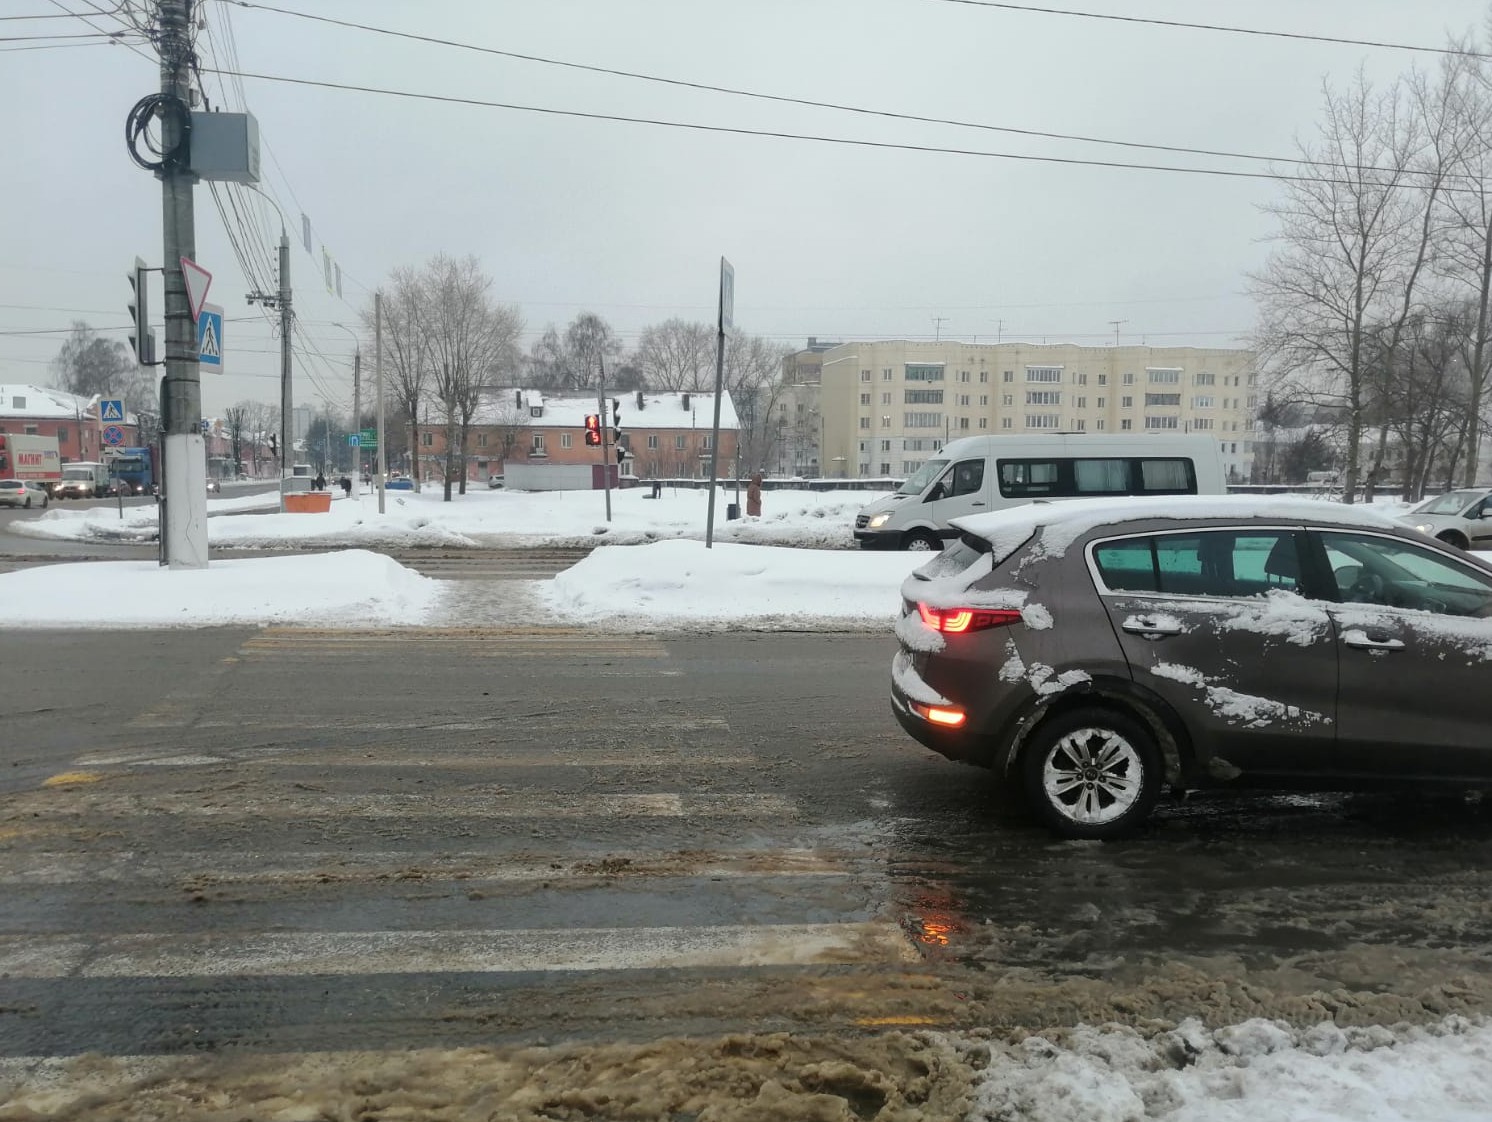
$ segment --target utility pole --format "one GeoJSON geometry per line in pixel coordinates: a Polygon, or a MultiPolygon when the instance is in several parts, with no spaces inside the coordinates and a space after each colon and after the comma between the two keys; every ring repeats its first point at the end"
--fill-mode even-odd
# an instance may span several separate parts
{"type": "MultiPolygon", "coordinates": [[[[355,351],[354,366],[353,422],[352,431],[361,434],[360,394],[360,374],[361,354],[359,345],[355,351]]],[[[361,494],[362,455],[360,442],[355,448],[352,476],[356,494],[361,494]]]]}
{"type": "Polygon", "coordinates": [[[290,275],[290,245],[288,236],[282,228],[279,250],[279,280],[277,294],[249,293],[245,302],[278,308],[280,318],[281,370],[280,399],[281,416],[279,442],[280,491],[282,508],[285,487],[284,480],[288,474],[293,452],[291,437],[293,430],[292,369],[292,336],[293,318],[290,275]]]}
{"type": "Polygon", "coordinates": [[[385,486],[386,462],[384,420],[384,397],[383,374],[381,359],[381,290],[374,294],[375,328],[375,370],[377,401],[376,406],[377,476],[378,511],[381,515],[385,512],[385,486]]]}
{"type": "Polygon", "coordinates": [[[932,317],[935,324],[935,343],[940,342],[941,330],[942,323],[947,321],[947,317],[932,317]]]}
{"type": "Polygon", "coordinates": [[[1115,345],[1117,348],[1120,344],[1120,327],[1128,322],[1125,320],[1106,321],[1114,328],[1115,336],[1115,345]]]}
{"type": "Polygon", "coordinates": [[[163,189],[163,263],[165,318],[165,375],[161,393],[165,406],[165,500],[163,545],[171,569],[199,569],[208,566],[205,445],[201,429],[201,397],[195,324],[181,261],[195,259],[193,186],[196,181],[190,167],[190,66],[192,54],[189,0],[160,0],[158,8],[161,91],[160,120],[162,157],[158,173],[163,189]]]}

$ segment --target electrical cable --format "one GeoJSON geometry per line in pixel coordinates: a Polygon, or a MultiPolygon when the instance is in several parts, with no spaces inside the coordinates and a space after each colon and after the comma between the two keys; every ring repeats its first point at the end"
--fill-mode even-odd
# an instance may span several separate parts
{"type": "MultiPolygon", "coordinates": [[[[751,99],[924,124],[935,124],[1044,139],[1051,139],[1135,149],[1273,163],[1292,163],[1295,159],[1241,152],[1133,141],[999,125],[942,117],[919,115],[710,84],[499,49],[437,37],[401,31],[242,0],[222,0],[225,3],[396,38],[569,69],[751,99]]],[[[1393,170],[1332,163],[1320,165],[1341,169],[1383,171],[1393,170]]]]}
{"type": "MultiPolygon", "coordinates": [[[[1473,58],[1492,58],[1489,54],[1464,49],[1432,47],[1401,43],[1260,29],[1065,9],[991,0],[935,0],[940,2],[1026,13],[1052,15],[1165,27],[1176,29],[1198,30],[1263,37],[1426,53],[1473,58]]],[[[224,0],[240,3],[244,0],[224,0]]]]}
{"type": "Polygon", "coordinates": [[[132,160],[144,170],[155,172],[176,168],[188,148],[191,125],[190,111],[181,99],[170,94],[153,93],[141,98],[128,112],[125,126],[126,146],[132,160]],[[148,130],[152,119],[158,111],[162,113],[170,112],[177,116],[179,139],[169,152],[163,150],[150,135],[148,130]],[[153,161],[145,159],[139,152],[138,145],[142,136],[149,151],[159,158],[153,161]]]}
{"type": "MultiPolygon", "coordinates": [[[[1148,171],[1242,179],[1354,186],[1354,180],[1280,172],[1208,168],[1052,156],[883,141],[717,125],[574,110],[427,93],[239,71],[239,77],[295,85],[484,108],[492,108],[588,120],[638,124],[719,134],[793,140],[871,149],[954,155],[1032,163],[1148,171]]],[[[1393,174],[1423,174],[1407,169],[1392,169],[1393,174]]],[[[1467,189],[1446,187],[1448,191],[1462,191],[1467,189]]]]}

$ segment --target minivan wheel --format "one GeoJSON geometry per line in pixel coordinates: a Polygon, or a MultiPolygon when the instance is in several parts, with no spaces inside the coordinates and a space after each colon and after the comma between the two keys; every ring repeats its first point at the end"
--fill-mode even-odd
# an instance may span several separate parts
{"type": "Polygon", "coordinates": [[[924,529],[908,532],[903,539],[903,549],[910,551],[926,551],[941,552],[943,545],[940,539],[924,529]]]}
{"type": "Polygon", "coordinates": [[[1457,532],[1453,531],[1446,531],[1436,536],[1439,540],[1459,549],[1465,550],[1469,548],[1469,542],[1464,536],[1457,532]]]}
{"type": "Polygon", "coordinates": [[[1086,708],[1058,716],[1034,731],[1022,756],[1026,793],[1034,811],[1053,831],[1070,838],[1099,839],[1122,835],[1148,816],[1162,791],[1163,773],[1160,754],[1151,735],[1140,724],[1125,715],[1102,708],[1086,708]]]}

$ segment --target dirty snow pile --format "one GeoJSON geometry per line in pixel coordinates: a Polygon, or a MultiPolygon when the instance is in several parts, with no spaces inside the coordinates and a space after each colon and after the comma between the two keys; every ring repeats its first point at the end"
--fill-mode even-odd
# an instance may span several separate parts
{"type": "Polygon", "coordinates": [[[170,570],[148,560],[49,565],[0,575],[0,604],[4,604],[3,625],[13,627],[143,627],[289,623],[318,624],[355,623],[412,624],[424,621],[439,595],[441,583],[422,576],[375,552],[352,550],[329,554],[216,561],[201,570],[170,570]]]}
{"type": "Polygon", "coordinates": [[[675,540],[640,547],[602,548],[538,588],[540,597],[552,612],[570,621],[673,625],[744,622],[763,627],[789,629],[824,625],[890,625],[899,612],[899,585],[915,567],[928,561],[927,554],[798,549],[720,543],[708,550],[700,542],[675,540]]]}
{"type": "Polygon", "coordinates": [[[1303,1030],[1259,1018],[1209,1032],[1194,1018],[1150,1040],[1127,1028],[1076,1028],[1056,1042],[1037,1036],[996,1051],[982,1077],[968,1122],[1227,1122],[1483,1122],[1492,1116],[1492,1027],[1453,1017],[1433,1026],[1340,1028],[1328,1021],[1303,1030]]]}
{"type": "MultiPolygon", "coordinates": [[[[650,499],[651,487],[612,492],[612,521],[606,521],[605,496],[599,491],[524,493],[475,489],[446,503],[440,488],[427,486],[422,492],[386,491],[385,514],[378,514],[376,495],[369,493],[345,499],[336,491],[329,512],[311,514],[247,513],[209,519],[208,538],[214,547],[340,547],[490,546],[634,544],[663,539],[704,537],[708,505],[708,490],[663,488],[660,499],[650,499]]],[[[724,541],[822,548],[850,548],[855,513],[883,495],[877,492],[784,490],[766,492],[763,517],[727,520],[727,506],[735,500],[734,489],[721,488],[716,494],[715,537],[724,541]]],[[[35,538],[98,542],[146,542],[156,539],[157,517],[154,505],[125,507],[123,520],[115,508],[58,509],[10,525],[13,532],[35,538]]],[[[209,501],[209,514],[230,513],[277,501],[273,494],[209,501]]]]}

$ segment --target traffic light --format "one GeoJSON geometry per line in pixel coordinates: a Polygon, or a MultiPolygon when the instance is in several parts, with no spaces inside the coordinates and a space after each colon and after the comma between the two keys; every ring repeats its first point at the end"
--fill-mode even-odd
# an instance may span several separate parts
{"type": "Polygon", "coordinates": [[[585,418],[585,441],[588,446],[598,446],[602,444],[601,419],[598,414],[587,414],[585,418]]]}
{"type": "Polygon", "coordinates": [[[138,363],[142,365],[154,365],[154,339],[149,326],[147,275],[149,271],[143,260],[137,257],[134,267],[129,276],[132,291],[128,308],[131,319],[129,342],[138,363]]]}
{"type": "Polygon", "coordinates": [[[615,398],[612,401],[612,418],[611,422],[613,427],[612,444],[617,447],[620,447],[622,438],[620,404],[620,400],[615,398]]]}

